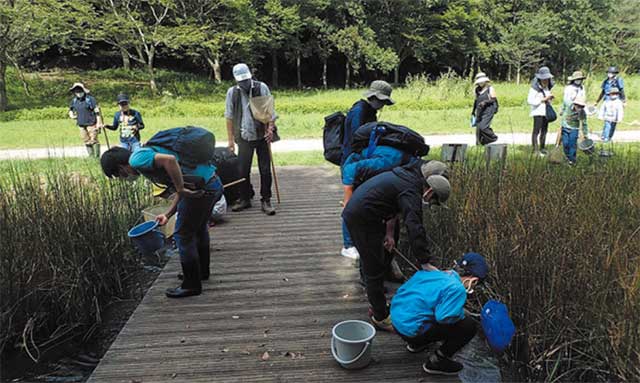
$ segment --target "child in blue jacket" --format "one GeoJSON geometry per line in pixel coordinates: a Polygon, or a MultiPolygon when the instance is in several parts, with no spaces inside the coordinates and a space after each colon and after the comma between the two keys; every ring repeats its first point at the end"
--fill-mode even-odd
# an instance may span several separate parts
{"type": "Polygon", "coordinates": [[[424,371],[431,374],[455,375],[462,370],[463,365],[451,359],[454,354],[471,341],[477,331],[476,321],[464,315],[464,307],[468,294],[472,293],[475,286],[487,277],[488,271],[487,263],[481,255],[476,253],[466,253],[452,270],[419,271],[400,288],[392,299],[390,313],[394,329],[407,343],[407,350],[413,353],[421,352],[431,343],[439,341],[443,342],[439,349],[429,355],[423,366],[424,371]]]}
{"type": "Polygon", "coordinates": [[[125,94],[119,94],[117,100],[120,109],[114,116],[113,124],[110,126],[105,126],[111,130],[116,130],[120,129],[120,146],[131,152],[138,150],[141,147],[140,130],[144,129],[144,123],[141,115],[137,110],[131,109],[129,103],[130,103],[129,96],[125,94]]]}

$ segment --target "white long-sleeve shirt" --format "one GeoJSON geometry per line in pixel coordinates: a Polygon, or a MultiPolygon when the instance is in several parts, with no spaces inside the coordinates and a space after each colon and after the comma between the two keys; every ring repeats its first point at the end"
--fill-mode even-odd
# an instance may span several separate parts
{"type": "Polygon", "coordinates": [[[545,97],[551,94],[550,89],[544,89],[540,91],[530,87],[529,90],[527,101],[531,108],[530,115],[531,117],[538,116],[546,116],[546,104],[541,100],[545,97]]]}
{"type": "Polygon", "coordinates": [[[585,90],[583,86],[578,86],[574,84],[568,84],[564,89],[563,102],[568,103],[573,103],[574,100],[579,97],[586,100],[586,94],[585,90]]]}
{"type": "Polygon", "coordinates": [[[624,109],[623,102],[619,99],[613,100],[605,100],[600,109],[598,114],[598,118],[605,121],[614,122],[621,122],[624,116],[624,109]]]}

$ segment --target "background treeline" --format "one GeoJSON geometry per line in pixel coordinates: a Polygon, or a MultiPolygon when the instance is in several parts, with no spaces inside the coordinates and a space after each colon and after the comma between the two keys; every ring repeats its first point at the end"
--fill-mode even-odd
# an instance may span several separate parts
{"type": "Polygon", "coordinates": [[[381,77],[399,83],[409,74],[426,73],[435,75],[450,69],[465,77],[481,69],[498,78],[518,81],[535,66],[543,63],[551,66],[555,73],[564,75],[577,68],[589,71],[615,63],[624,71],[637,71],[640,67],[640,0],[285,0],[0,0],[0,112],[8,108],[5,80],[6,68],[41,70],[54,67],[93,69],[116,67],[144,69],[151,91],[157,91],[155,71],[158,67],[196,72],[207,72],[217,82],[230,77],[229,67],[238,61],[246,61],[254,67],[257,76],[275,86],[348,86],[381,77]]]}

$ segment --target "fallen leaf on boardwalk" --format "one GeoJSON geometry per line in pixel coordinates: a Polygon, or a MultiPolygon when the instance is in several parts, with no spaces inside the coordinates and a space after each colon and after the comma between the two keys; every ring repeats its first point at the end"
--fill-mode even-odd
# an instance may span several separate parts
{"type": "Polygon", "coordinates": [[[267,345],[263,343],[264,344],[261,344],[257,347],[262,348],[266,346],[267,345]]]}
{"type": "Polygon", "coordinates": [[[343,299],[345,299],[349,297],[349,294],[347,294],[343,296],[343,299]]]}
{"type": "Polygon", "coordinates": [[[229,349],[225,347],[221,350],[222,353],[226,353],[230,350],[229,349]]]}
{"type": "Polygon", "coordinates": [[[177,377],[177,373],[173,373],[171,376],[172,379],[175,379],[177,377]]]}
{"type": "Polygon", "coordinates": [[[184,337],[183,336],[180,340],[180,343],[185,343],[186,342],[186,338],[184,337]]]}
{"type": "Polygon", "coordinates": [[[251,354],[249,350],[245,350],[241,352],[243,355],[249,355],[251,354]]]}
{"type": "Polygon", "coordinates": [[[283,281],[288,282],[289,280],[289,279],[285,277],[284,279],[283,277],[283,281]]]}
{"type": "Polygon", "coordinates": [[[240,317],[236,315],[232,316],[232,319],[239,319],[240,317]]]}
{"type": "Polygon", "coordinates": [[[268,351],[266,351],[262,354],[261,359],[262,361],[266,361],[270,359],[270,355],[269,355],[268,351]]]}
{"type": "Polygon", "coordinates": [[[131,383],[142,383],[142,380],[140,379],[131,379],[131,383]]]}
{"type": "Polygon", "coordinates": [[[320,337],[322,337],[322,338],[326,336],[326,331],[322,331],[324,332],[321,332],[320,337]]]}
{"type": "Polygon", "coordinates": [[[284,353],[283,356],[285,357],[289,357],[293,358],[295,357],[295,353],[292,353],[288,351],[284,353]]]}

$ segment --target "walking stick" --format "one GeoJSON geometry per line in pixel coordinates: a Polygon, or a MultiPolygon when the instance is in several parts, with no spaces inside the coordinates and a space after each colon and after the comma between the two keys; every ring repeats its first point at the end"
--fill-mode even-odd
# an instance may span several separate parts
{"type": "Polygon", "coordinates": [[[278,182],[273,155],[271,147],[271,143],[268,144],[268,145],[270,157],[273,176],[276,191],[277,203],[280,204],[281,202],[278,182]]]}
{"type": "Polygon", "coordinates": [[[415,271],[420,271],[420,269],[412,262],[405,256],[396,248],[394,247],[392,250],[394,254],[400,257],[406,262],[410,265],[411,265],[414,270],[415,268],[415,271]]]}
{"type": "Polygon", "coordinates": [[[102,129],[104,133],[105,139],[108,149],[110,149],[110,145],[108,137],[106,130],[106,129],[104,126],[103,129],[102,129]]]}

